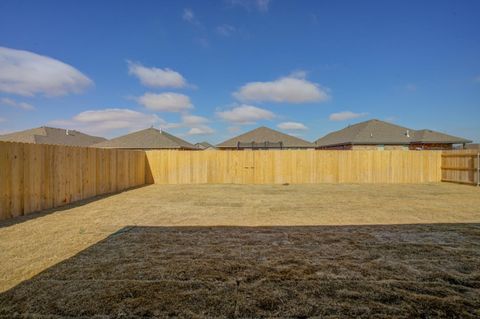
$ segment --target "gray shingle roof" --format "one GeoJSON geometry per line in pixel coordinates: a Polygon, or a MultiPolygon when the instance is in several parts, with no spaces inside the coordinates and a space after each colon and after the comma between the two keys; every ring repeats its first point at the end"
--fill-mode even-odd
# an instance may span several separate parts
{"type": "Polygon", "coordinates": [[[58,145],[79,146],[89,146],[107,140],[104,138],[85,134],[75,130],[68,130],[68,135],[66,129],[47,127],[41,127],[32,129],[16,132],[0,136],[0,141],[21,142],[25,143],[46,144],[58,145]]]}
{"type": "Polygon", "coordinates": [[[106,148],[115,148],[138,149],[195,149],[195,146],[186,141],[168,133],[154,128],[150,128],[135,132],[125,135],[103,142],[93,145],[93,147],[106,148]]]}
{"type": "Polygon", "coordinates": [[[468,143],[468,140],[429,130],[422,130],[418,131],[376,119],[372,119],[367,121],[351,125],[343,129],[328,134],[315,141],[317,147],[333,146],[338,145],[375,145],[379,144],[390,145],[408,145],[413,142],[422,143],[450,143],[455,144],[468,143]]]}
{"type": "Polygon", "coordinates": [[[432,130],[425,129],[421,130],[415,130],[414,137],[412,142],[417,143],[447,143],[458,144],[469,143],[472,141],[466,139],[454,136],[449,135],[444,133],[434,131],[432,130]]]}
{"type": "Polygon", "coordinates": [[[243,143],[265,143],[263,142],[277,143],[282,142],[282,147],[287,148],[312,148],[316,146],[314,144],[304,140],[281,132],[263,126],[250,131],[227,140],[217,145],[218,148],[237,148],[238,142],[243,143]]]}

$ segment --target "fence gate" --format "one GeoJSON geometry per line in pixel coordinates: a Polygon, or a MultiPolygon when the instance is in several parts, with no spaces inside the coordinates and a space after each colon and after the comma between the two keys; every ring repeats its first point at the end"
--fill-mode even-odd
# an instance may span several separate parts
{"type": "Polygon", "coordinates": [[[442,154],[442,182],[449,182],[474,185],[480,186],[480,151],[463,150],[461,151],[447,151],[442,154]]]}

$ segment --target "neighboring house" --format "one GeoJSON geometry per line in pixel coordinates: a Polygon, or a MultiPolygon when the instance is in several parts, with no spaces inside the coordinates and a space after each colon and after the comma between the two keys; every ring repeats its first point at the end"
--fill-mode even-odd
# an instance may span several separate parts
{"type": "Polygon", "coordinates": [[[104,138],[85,134],[75,130],[62,129],[42,126],[42,127],[21,131],[0,136],[0,141],[20,142],[24,143],[45,144],[57,145],[78,146],[86,147],[107,140],[104,138]]]}
{"type": "Polygon", "coordinates": [[[154,128],[150,128],[135,132],[93,145],[93,147],[104,148],[133,149],[139,149],[143,150],[154,149],[179,149],[192,150],[197,148],[194,145],[186,141],[168,133],[154,128]]]}
{"type": "Polygon", "coordinates": [[[352,125],[340,130],[330,133],[315,141],[317,149],[383,149],[387,150],[396,149],[452,149],[454,144],[464,144],[472,142],[463,138],[453,136],[430,130],[415,130],[379,120],[374,119],[352,125]]]}
{"type": "Polygon", "coordinates": [[[237,149],[241,150],[246,149],[312,149],[316,146],[314,144],[304,140],[278,131],[265,127],[260,127],[230,139],[223,142],[217,145],[217,148],[222,149],[237,149]]]}
{"type": "Polygon", "coordinates": [[[215,146],[205,141],[197,143],[196,142],[195,146],[197,149],[204,150],[215,150],[216,148],[215,146]]]}

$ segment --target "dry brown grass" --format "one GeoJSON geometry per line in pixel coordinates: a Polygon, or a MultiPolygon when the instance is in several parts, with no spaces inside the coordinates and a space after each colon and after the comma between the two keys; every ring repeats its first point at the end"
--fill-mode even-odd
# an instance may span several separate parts
{"type": "Polygon", "coordinates": [[[453,225],[436,224],[430,225],[359,226],[241,227],[128,227],[69,259],[52,267],[0,296],[0,315],[74,316],[149,317],[179,316],[184,317],[304,317],[317,316],[346,317],[423,317],[474,318],[480,316],[480,224],[453,225]]]}
{"type": "Polygon", "coordinates": [[[432,316],[477,316],[480,282],[478,270],[480,246],[480,193],[479,188],[449,184],[425,185],[311,185],[265,186],[228,185],[166,186],[153,185],[25,219],[0,224],[0,292],[17,286],[0,297],[0,312],[8,316],[11,312],[66,315],[81,311],[86,315],[99,314],[160,315],[175,314],[179,315],[262,316],[358,315],[371,316],[376,313],[395,317],[405,311],[414,316],[425,311],[432,316]],[[134,228],[116,235],[111,235],[127,226],[293,226],[316,225],[369,225],[373,224],[422,224],[426,225],[298,228],[200,228],[183,230],[178,228],[134,228]],[[433,223],[470,223],[470,225],[427,225],[433,223]],[[42,274],[19,285],[44,270],[42,274]]]}

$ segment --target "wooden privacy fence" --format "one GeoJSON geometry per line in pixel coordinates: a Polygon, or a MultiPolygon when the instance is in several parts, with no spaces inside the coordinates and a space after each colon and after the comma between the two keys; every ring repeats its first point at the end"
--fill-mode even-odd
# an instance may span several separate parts
{"type": "Polygon", "coordinates": [[[303,183],[410,183],[441,182],[441,151],[403,151],[399,150],[385,151],[356,150],[352,151],[279,150],[255,151],[187,151],[165,150],[163,151],[146,151],[147,161],[147,183],[164,184],[203,184],[207,183],[264,184],[303,183]]]}
{"type": "Polygon", "coordinates": [[[42,210],[59,206],[98,195],[117,192],[136,186],[145,184],[145,152],[139,151],[118,150],[63,146],[0,142],[0,220],[23,215],[42,210]]]}
{"type": "Polygon", "coordinates": [[[442,181],[459,183],[463,184],[480,185],[479,175],[480,165],[479,161],[480,155],[480,151],[470,150],[458,150],[456,151],[444,151],[442,155],[442,181]]]}

